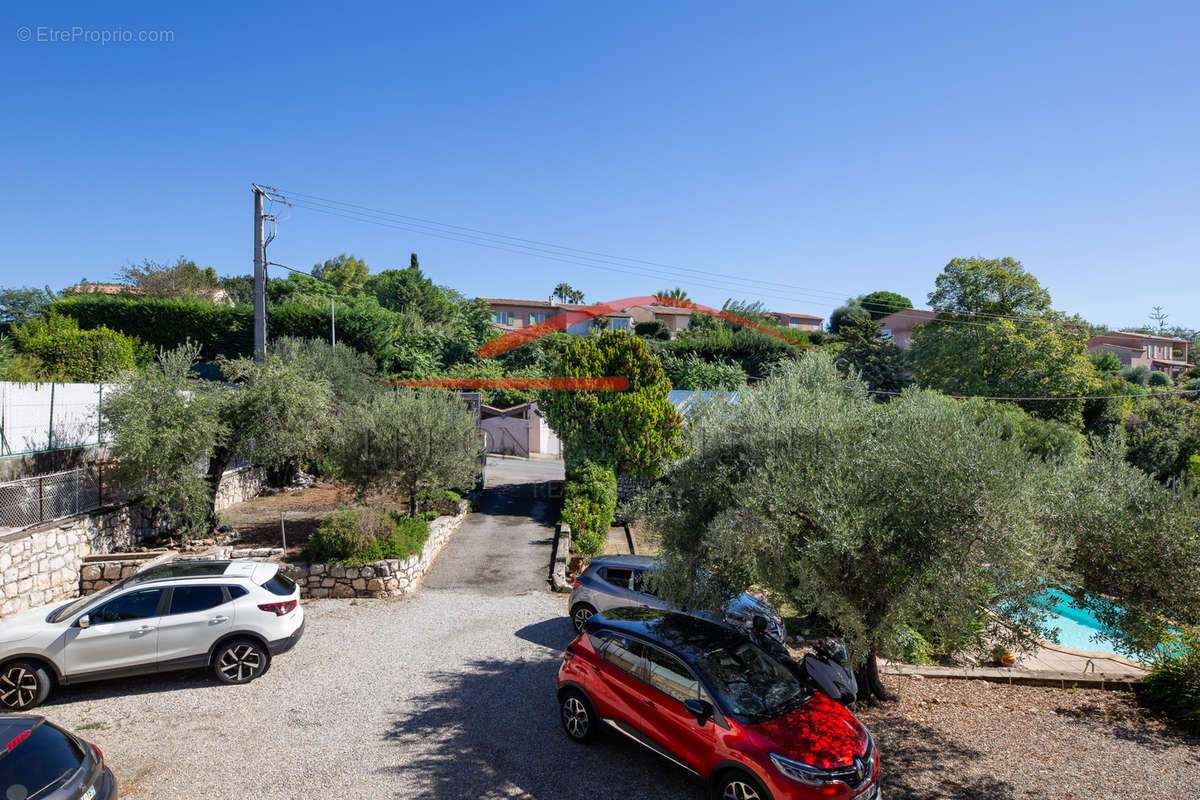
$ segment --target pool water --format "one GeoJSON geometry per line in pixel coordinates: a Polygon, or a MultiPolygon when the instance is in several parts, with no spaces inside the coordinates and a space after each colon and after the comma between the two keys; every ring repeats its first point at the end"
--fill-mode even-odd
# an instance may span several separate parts
{"type": "Polygon", "coordinates": [[[1038,603],[1052,612],[1047,622],[1050,627],[1058,629],[1059,645],[1078,650],[1116,653],[1113,641],[1102,633],[1102,626],[1089,610],[1072,607],[1070,596],[1058,589],[1050,589],[1037,598],[1038,603]]]}

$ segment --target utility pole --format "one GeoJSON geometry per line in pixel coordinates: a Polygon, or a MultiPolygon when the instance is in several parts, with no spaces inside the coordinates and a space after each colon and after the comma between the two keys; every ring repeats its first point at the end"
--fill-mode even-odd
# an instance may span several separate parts
{"type": "Polygon", "coordinates": [[[267,334],[266,327],[266,266],[264,234],[263,199],[266,193],[257,185],[252,185],[254,200],[254,241],[253,264],[254,358],[260,362],[265,359],[267,334]]]}

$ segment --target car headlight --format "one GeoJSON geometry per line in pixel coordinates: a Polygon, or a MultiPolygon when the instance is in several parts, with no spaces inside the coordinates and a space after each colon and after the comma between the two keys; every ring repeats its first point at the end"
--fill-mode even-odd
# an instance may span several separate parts
{"type": "Polygon", "coordinates": [[[787,758],[781,755],[772,753],[769,757],[773,763],[785,776],[805,785],[812,786],[821,786],[828,782],[830,771],[787,758]]]}

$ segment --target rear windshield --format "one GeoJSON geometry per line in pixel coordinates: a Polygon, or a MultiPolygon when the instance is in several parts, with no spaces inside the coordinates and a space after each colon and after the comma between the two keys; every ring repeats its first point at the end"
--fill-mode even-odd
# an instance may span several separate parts
{"type": "Polygon", "coordinates": [[[285,596],[291,595],[296,590],[296,583],[283,574],[276,573],[270,580],[263,584],[264,588],[276,595],[285,596]]]}
{"type": "Polygon", "coordinates": [[[74,774],[84,762],[85,755],[76,743],[54,727],[46,724],[40,724],[10,750],[0,750],[0,797],[35,800],[50,793],[51,789],[60,785],[74,774]]]}

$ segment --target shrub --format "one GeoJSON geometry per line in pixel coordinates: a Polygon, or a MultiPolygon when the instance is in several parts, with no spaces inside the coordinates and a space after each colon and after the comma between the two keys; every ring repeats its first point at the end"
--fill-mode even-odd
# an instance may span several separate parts
{"type": "Polygon", "coordinates": [[[1130,383],[1142,386],[1147,385],[1151,372],[1150,368],[1144,364],[1137,366],[1125,366],[1118,371],[1118,375],[1130,383]]]}
{"type": "Polygon", "coordinates": [[[13,338],[19,350],[40,359],[43,365],[43,379],[90,382],[106,380],[125,370],[147,363],[154,352],[138,340],[102,325],[88,330],[81,330],[79,324],[74,318],[52,313],[48,318],[34,320],[12,329],[13,338]]]}
{"type": "Polygon", "coordinates": [[[660,320],[650,320],[636,323],[634,327],[635,334],[645,338],[661,340],[670,340],[670,331],[666,323],[660,320]]]}
{"type": "Polygon", "coordinates": [[[562,522],[571,526],[572,538],[578,553],[590,557],[600,553],[606,541],[616,508],[617,498],[616,476],[612,470],[591,462],[584,462],[577,472],[568,478],[564,491],[564,504],[562,514],[562,522]]]}
{"type": "Polygon", "coordinates": [[[738,363],[724,361],[708,362],[693,352],[678,356],[670,352],[665,352],[658,356],[665,372],[674,389],[699,390],[716,390],[735,391],[746,385],[746,373],[738,363]]]}
{"type": "Polygon", "coordinates": [[[347,564],[364,564],[391,558],[405,558],[421,551],[428,536],[428,524],[425,520],[365,508],[343,506],[328,514],[311,536],[302,555],[311,562],[323,562],[347,564]]]}
{"type": "Polygon", "coordinates": [[[1161,650],[1153,665],[1151,672],[1137,687],[1137,695],[1143,703],[1172,719],[1193,733],[1200,733],[1200,627],[1188,627],[1179,633],[1175,641],[1161,650]]]}
{"type": "Polygon", "coordinates": [[[1159,388],[1172,386],[1171,378],[1165,373],[1160,371],[1152,371],[1148,377],[1147,382],[1147,386],[1159,388]]]}

